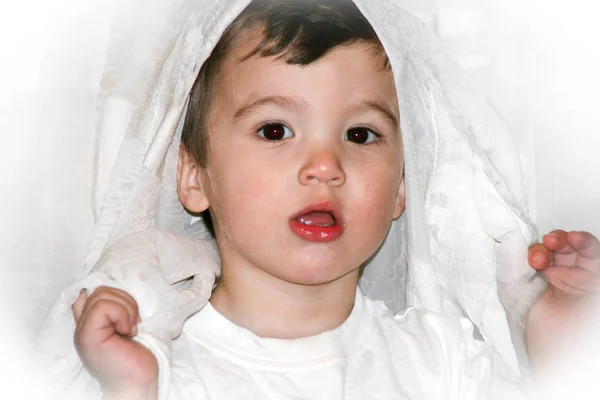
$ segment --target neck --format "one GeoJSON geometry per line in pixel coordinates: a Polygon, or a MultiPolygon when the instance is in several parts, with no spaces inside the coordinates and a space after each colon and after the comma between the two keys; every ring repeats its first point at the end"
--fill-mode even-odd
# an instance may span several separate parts
{"type": "Polygon", "coordinates": [[[258,336],[271,338],[290,339],[312,336],[339,327],[349,317],[354,305],[358,279],[358,269],[334,281],[317,285],[304,285],[282,280],[257,268],[241,268],[223,262],[221,279],[211,297],[210,302],[214,308],[232,322],[251,331],[258,336]]]}

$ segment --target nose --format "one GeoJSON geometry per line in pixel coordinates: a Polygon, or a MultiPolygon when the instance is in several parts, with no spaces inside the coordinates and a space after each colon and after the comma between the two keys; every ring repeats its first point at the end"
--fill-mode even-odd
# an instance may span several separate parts
{"type": "Polygon", "coordinates": [[[345,183],[346,177],[343,169],[337,156],[332,152],[328,150],[321,150],[317,151],[312,151],[308,160],[302,167],[299,172],[298,180],[303,185],[310,185],[320,183],[324,183],[335,186],[340,186],[345,183]]]}

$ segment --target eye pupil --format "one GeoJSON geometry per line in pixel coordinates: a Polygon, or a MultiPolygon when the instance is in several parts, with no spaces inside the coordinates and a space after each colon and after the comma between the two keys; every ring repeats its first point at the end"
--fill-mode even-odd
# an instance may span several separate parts
{"type": "Polygon", "coordinates": [[[367,129],[365,128],[353,128],[348,131],[348,140],[355,143],[362,144],[366,143],[368,141],[369,137],[369,133],[367,129]]]}
{"type": "Polygon", "coordinates": [[[285,135],[285,127],[281,124],[271,124],[267,125],[263,128],[264,136],[267,140],[277,141],[283,139],[285,135]]]}

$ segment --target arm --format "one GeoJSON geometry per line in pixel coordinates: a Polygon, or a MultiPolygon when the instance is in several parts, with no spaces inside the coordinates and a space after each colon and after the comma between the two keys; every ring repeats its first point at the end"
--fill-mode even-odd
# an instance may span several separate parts
{"type": "Polygon", "coordinates": [[[548,281],[548,287],[541,295],[528,315],[526,330],[526,341],[531,364],[534,374],[538,374],[548,361],[563,345],[569,346],[571,341],[575,340],[573,334],[581,327],[588,325],[593,316],[598,312],[597,300],[600,289],[600,243],[597,238],[587,232],[566,232],[559,229],[545,236],[542,243],[531,246],[529,253],[529,264],[544,275],[548,281]]]}

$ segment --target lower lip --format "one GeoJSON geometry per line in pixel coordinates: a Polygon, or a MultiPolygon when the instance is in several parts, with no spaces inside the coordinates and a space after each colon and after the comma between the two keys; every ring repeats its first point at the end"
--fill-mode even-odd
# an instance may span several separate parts
{"type": "Polygon", "coordinates": [[[294,219],[290,220],[290,226],[293,232],[301,238],[311,242],[324,243],[334,241],[342,235],[343,231],[343,226],[339,224],[334,225],[329,227],[305,225],[294,219]]]}

